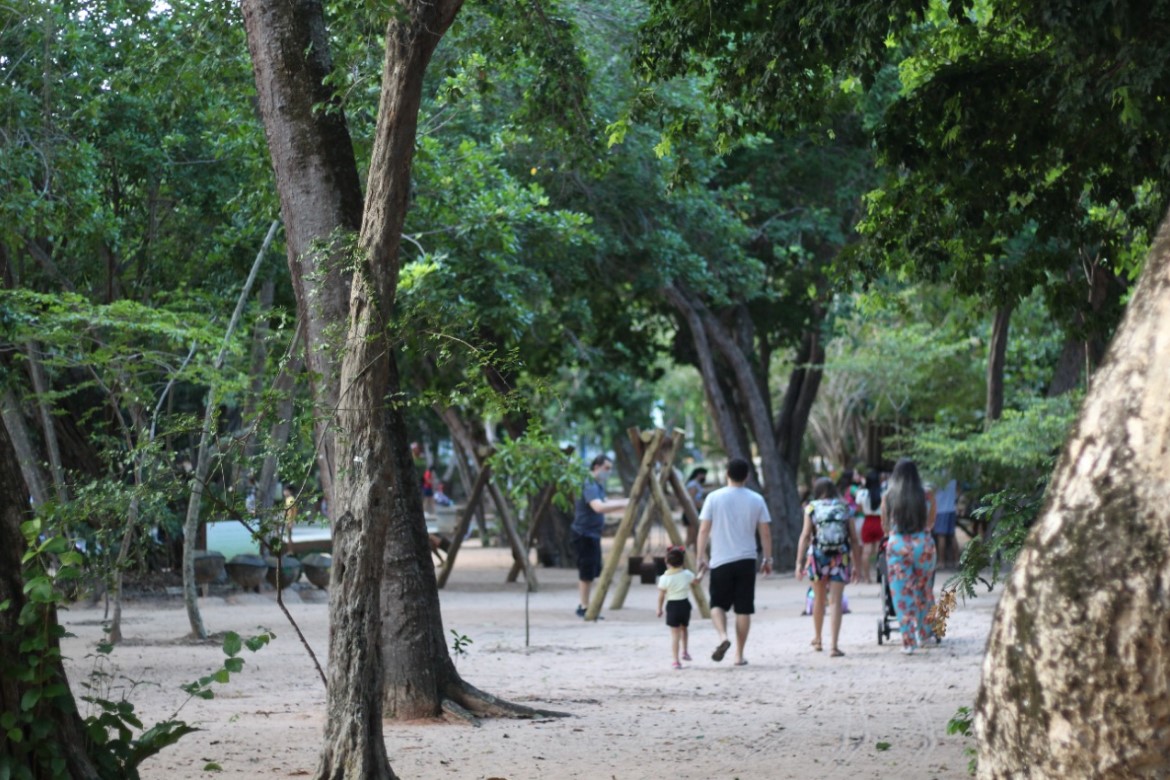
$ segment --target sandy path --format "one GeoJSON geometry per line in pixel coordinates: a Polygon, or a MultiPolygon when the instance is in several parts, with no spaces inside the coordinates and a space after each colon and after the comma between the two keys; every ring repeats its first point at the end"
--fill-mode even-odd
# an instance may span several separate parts
{"type": "MultiPolygon", "coordinates": [[[[588,625],[575,617],[575,572],[539,569],[540,591],[529,598],[530,646],[525,648],[525,596],[522,584],[505,585],[506,552],[476,548],[465,548],[442,598],[445,626],[473,639],[467,656],[457,660],[460,671],[472,684],[512,700],[571,713],[571,718],[534,721],[486,721],[481,728],[439,724],[387,724],[386,740],[393,767],[402,778],[746,778],[966,778],[968,739],[946,735],[946,723],[959,707],[973,703],[994,598],[979,598],[959,608],[943,644],[913,657],[902,657],[896,646],[876,644],[876,622],[882,610],[876,585],[847,588],[853,613],[845,616],[841,640],[844,659],[810,650],[811,619],[800,616],[805,588],[787,575],[760,582],[745,668],[710,661],[715,635],[707,620],[692,623],[692,663],[680,672],[670,669],[669,632],[654,615],[655,588],[634,583],[623,611],[605,611],[606,620],[588,625]]],[[[274,629],[279,639],[256,655],[245,652],[246,668],[212,700],[185,704],[180,716],[203,729],[143,765],[144,779],[211,777],[244,779],[306,776],[316,767],[325,692],[312,665],[269,594],[203,599],[202,612],[208,630],[254,634],[260,626],[274,629]],[[222,771],[205,773],[208,762],[217,762],[222,771]]],[[[127,643],[114,652],[118,690],[139,683],[130,697],[147,724],[171,715],[184,695],[177,687],[217,668],[223,656],[218,647],[179,642],[187,629],[185,613],[177,599],[164,603],[130,603],[124,612],[127,643]]],[[[75,688],[94,662],[87,656],[100,633],[101,610],[74,608],[61,616],[76,637],[65,641],[75,688]]],[[[286,599],[311,644],[323,658],[327,642],[327,606],[322,593],[303,591],[286,599]]]]}

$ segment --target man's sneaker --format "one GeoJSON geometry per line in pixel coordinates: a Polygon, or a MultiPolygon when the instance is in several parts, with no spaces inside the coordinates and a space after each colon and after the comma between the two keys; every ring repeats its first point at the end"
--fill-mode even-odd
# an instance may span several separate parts
{"type": "Polygon", "coordinates": [[[586,613],[586,608],[579,605],[574,613],[580,618],[584,618],[586,613]]]}

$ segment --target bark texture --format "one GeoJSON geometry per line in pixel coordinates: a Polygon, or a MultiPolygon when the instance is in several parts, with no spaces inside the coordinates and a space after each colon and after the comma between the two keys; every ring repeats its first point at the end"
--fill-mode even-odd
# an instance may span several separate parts
{"type": "Polygon", "coordinates": [[[347,317],[349,240],[358,233],[363,205],[356,163],[345,119],[332,92],[322,81],[332,70],[322,6],[318,0],[275,2],[268,0],[243,0],[242,7],[257,89],[257,95],[281,201],[290,270],[306,338],[305,360],[317,409],[318,458],[323,492],[332,507],[335,464],[331,419],[337,405],[340,340],[347,317]],[[332,105],[335,111],[314,107],[332,105]]]}
{"type": "Polygon", "coordinates": [[[989,642],[976,712],[980,778],[1073,777],[1116,778],[1170,776],[1170,507],[1164,492],[1170,481],[1170,227],[1164,222],[1149,256],[1143,276],[1103,366],[1095,376],[1076,429],[1058,465],[1047,506],[1032,531],[998,607],[989,642]]]}
{"type": "Polygon", "coordinates": [[[745,311],[729,312],[730,324],[711,310],[695,295],[675,284],[664,289],[667,298],[683,318],[690,331],[707,401],[726,454],[752,461],[748,430],[760,455],[760,481],[773,523],[773,556],[782,562],[794,559],[802,520],[796,476],[800,447],[823,372],[824,352],[819,337],[810,331],[804,338],[778,414],[774,418],[767,380],[766,357],[753,358],[757,340],[745,311]]]}
{"type": "MultiPolygon", "coordinates": [[[[0,712],[21,712],[23,698],[30,685],[14,676],[28,666],[18,649],[27,629],[19,625],[17,620],[26,602],[23,590],[21,559],[25,548],[19,525],[27,519],[28,495],[15,452],[4,425],[0,427],[0,529],[0,603],[9,602],[10,606],[0,612],[0,712]]],[[[96,780],[98,773],[86,753],[81,722],[72,703],[72,695],[66,690],[67,706],[58,697],[56,706],[45,697],[34,709],[37,719],[52,721],[53,727],[44,738],[52,743],[48,748],[56,750],[65,759],[67,776],[73,780],[96,780]]],[[[13,762],[13,768],[26,767],[36,780],[55,776],[49,766],[41,764],[32,753],[26,752],[32,735],[26,733],[19,743],[6,737],[0,741],[0,755],[13,762]]],[[[67,678],[59,661],[52,661],[51,676],[63,683],[67,678]]],[[[50,610],[47,618],[51,627],[57,623],[55,610],[50,610]]]]}

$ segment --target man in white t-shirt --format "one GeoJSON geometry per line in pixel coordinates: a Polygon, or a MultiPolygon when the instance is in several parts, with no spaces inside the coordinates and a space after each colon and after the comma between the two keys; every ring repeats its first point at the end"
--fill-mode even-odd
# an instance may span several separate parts
{"type": "MultiPolygon", "coordinates": [[[[698,549],[700,573],[705,565],[710,569],[710,594],[712,622],[721,640],[711,658],[720,662],[730,647],[727,630],[727,610],[734,608],[736,615],[736,665],[745,665],[744,649],[753,613],[757,556],[756,533],[766,555],[771,552],[770,516],[762,495],[744,486],[749,474],[749,464],[743,459],[732,459],[727,468],[728,486],[712,492],[705,498],[700,517],[698,549]],[[708,541],[710,545],[709,564],[707,556],[708,541]]],[[[772,573],[772,557],[763,557],[761,570],[766,576],[772,573]]]]}

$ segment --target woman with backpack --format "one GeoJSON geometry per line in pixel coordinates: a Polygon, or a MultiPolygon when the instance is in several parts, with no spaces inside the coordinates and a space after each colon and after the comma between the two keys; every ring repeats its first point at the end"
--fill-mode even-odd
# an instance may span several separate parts
{"type": "Polygon", "coordinates": [[[914,461],[903,459],[897,462],[889,480],[889,485],[881,505],[883,530],[887,533],[886,556],[888,582],[903,641],[902,653],[912,654],[934,634],[926,619],[933,605],[932,578],[936,563],[936,549],[931,534],[936,506],[931,493],[924,486],[914,461]]]}
{"type": "Polygon", "coordinates": [[[814,590],[813,612],[814,636],[811,646],[817,651],[823,650],[822,633],[827,595],[831,610],[831,657],[839,657],[845,654],[837,647],[843,610],[842,601],[845,584],[856,579],[858,573],[851,563],[851,553],[861,550],[851,509],[840,497],[833,480],[821,477],[814,483],[813,496],[805,512],[803,530],[799,541],[796,562],[796,576],[799,582],[808,573],[814,590]]]}

